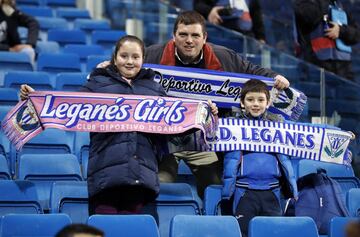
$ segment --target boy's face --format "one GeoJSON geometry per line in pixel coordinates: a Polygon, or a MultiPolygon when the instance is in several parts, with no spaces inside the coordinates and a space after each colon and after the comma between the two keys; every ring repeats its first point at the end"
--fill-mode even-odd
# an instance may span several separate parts
{"type": "Polygon", "coordinates": [[[253,117],[258,117],[262,115],[266,110],[268,105],[269,105],[269,101],[268,101],[265,93],[263,92],[248,92],[245,96],[244,101],[240,103],[245,109],[246,113],[248,113],[253,117]]]}

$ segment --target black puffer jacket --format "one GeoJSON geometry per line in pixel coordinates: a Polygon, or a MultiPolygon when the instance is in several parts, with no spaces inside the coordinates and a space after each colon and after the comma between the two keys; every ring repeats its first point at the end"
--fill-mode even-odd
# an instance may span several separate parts
{"type": "MultiPolygon", "coordinates": [[[[122,186],[142,186],[147,192],[146,199],[151,201],[156,197],[159,191],[159,182],[157,174],[158,168],[157,159],[151,141],[154,135],[136,132],[125,132],[121,133],[91,133],[89,158],[88,167],[88,186],[89,196],[91,197],[106,189],[122,186]]],[[[153,80],[154,72],[149,69],[142,69],[130,85],[119,75],[115,66],[110,65],[106,68],[97,68],[90,76],[90,80],[85,84],[81,90],[83,92],[110,93],[121,94],[131,94],[161,96],[166,96],[165,92],[160,85],[153,80]]]]}

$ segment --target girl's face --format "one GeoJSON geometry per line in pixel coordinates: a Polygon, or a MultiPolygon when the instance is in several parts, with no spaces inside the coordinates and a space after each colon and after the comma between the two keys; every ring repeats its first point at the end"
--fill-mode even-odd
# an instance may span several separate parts
{"type": "Polygon", "coordinates": [[[119,49],[115,57],[115,64],[119,71],[122,76],[131,79],[129,78],[134,78],[139,72],[142,66],[143,62],[143,54],[141,48],[141,47],[138,43],[130,41],[125,41],[119,49]]]}

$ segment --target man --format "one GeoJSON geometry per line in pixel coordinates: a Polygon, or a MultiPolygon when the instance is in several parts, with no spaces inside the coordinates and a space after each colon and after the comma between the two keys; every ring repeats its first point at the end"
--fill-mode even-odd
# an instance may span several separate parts
{"type": "MultiPolygon", "coordinates": [[[[165,44],[152,45],[146,49],[145,58],[145,63],[158,64],[173,66],[187,67],[208,69],[231,72],[252,74],[275,78],[275,88],[282,89],[289,87],[289,81],[284,77],[268,69],[262,68],[249,62],[244,60],[240,55],[231,50],[221,46],[206,43],[207,36],[205,23],[205,19],[198,13],[194,11],[187,11],[182,13],[178,16],[174,25],[173,34],[173,39],[165,44]]],[[[221,184],[221,163],[214,152],[182,152],[175,153],[173,157],[164,158],[160,164],[159,171],[159,177],[161,182],[174,182],[176,178],[179,160],[182,159],[190,168],[196,178],[198,194],[202,199],[206,186],[213,184],[221,184]]]]}
{"type": "Polygon", "coordinates": [[[21,52],[25,52],[29,57],[33,63],[35,59],[35,48],[38,37],[39,29],[39,25],[35,18],[32,17],[21,12],[15,8],[15,0],[0,0],[0,51],[21,52]],[[18,31],[17,31],[20,26],[26,27],[28,30],[28,34],[27,39],[25,44],[21,43],[20,37],[18,31]]]}
{"type": "Polygon", "coordinates": [[[339,39],[347,46],[355,45],[356,43],[360,42],[360,28],[359,26],[349,13],[340,8],[341,6],[340,1],[330,0],[295,0],[294,5],[297,33],[298,35],[297,40],[301,49],[300,56],[308,61],[335,73],[345,78],[352,80],[354,76],[351,67],[351,49],[345,50],[341,48],[336,40],[339,39]],[[331,9],[339,10],[347,17],[347,24],[340,24],[331,19],[331,9]]]}

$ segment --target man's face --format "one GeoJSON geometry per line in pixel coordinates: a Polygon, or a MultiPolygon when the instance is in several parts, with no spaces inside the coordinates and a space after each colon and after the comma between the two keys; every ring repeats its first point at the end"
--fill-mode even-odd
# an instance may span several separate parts
{"type": "Polygon", "coordinates": [[[206,33],[204,34],[201,24],[193,24],[187,25],[180,23],[174,36],[173,36],[178,53],[182,60],[188,63],[190,63],[197,59],[206,41],[207,36],[206,33]]]}

